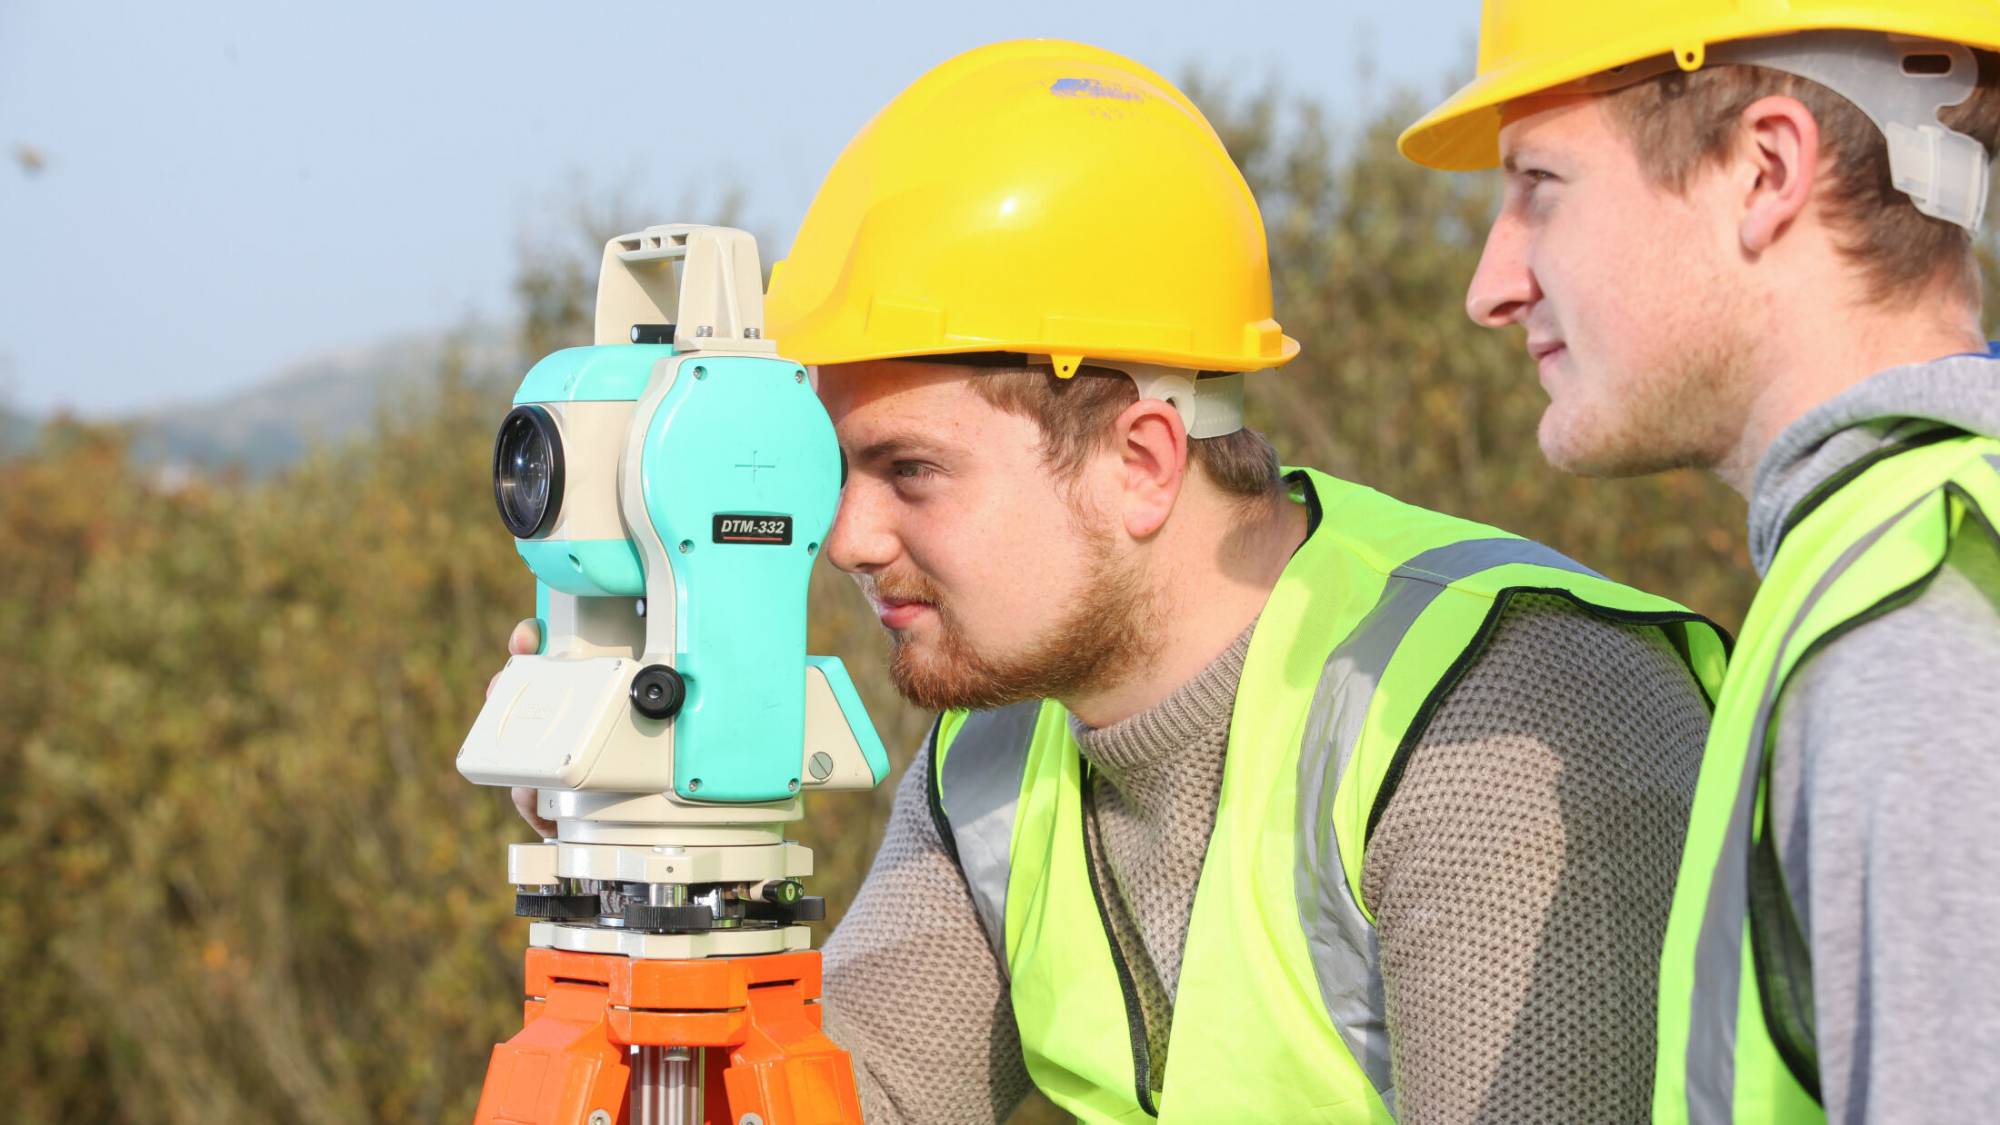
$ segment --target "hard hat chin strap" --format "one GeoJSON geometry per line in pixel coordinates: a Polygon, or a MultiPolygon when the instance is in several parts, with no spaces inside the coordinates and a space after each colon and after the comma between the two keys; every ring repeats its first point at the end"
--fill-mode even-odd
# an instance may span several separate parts
{"type": "MultiPolygon", "coordinates": [[[[1175,407],[1190,439],[1225,436],[1243,429],[1244,372],[1205,374],[1182,368],[1123,361],[1090,358],[1087,365],[1117,371],[1129,377],[1137,387],[1139,398],[1164,401],[1175,407]]],[[[1057,366],[1048,356],[1029,356],[1029,364],[1057,366]]]]}
{"type": "Polygon", "coordinates": [[[1909,195],[1920,212],[1978,233],[1987,200],[1991,159],[1977,139],[1943,126],[1937,118],[1940,110],[1963,103],[1978,87],[1978,62],[1972,50],[1962,44],[1864,31],[1833,30],[1718,43],[1708,49],[1705,62],[1756,65],[1792,74],[1823,85],[1859,108],[1886,136],[1893,187],[1909,195]]]}

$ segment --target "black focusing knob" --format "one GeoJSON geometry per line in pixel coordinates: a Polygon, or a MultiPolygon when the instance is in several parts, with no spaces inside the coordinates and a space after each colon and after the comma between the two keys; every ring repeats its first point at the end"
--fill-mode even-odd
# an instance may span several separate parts
{"type": "Polygon", "coordinates": [[[627,902],[623,909],[623,920],[628,929],[650,932],[699,932],[714,928],[715,919],[710,907],[699,903],[674,906],[656,906],[641,902],[627,902]]]}
{"type": "Polygon", "coordinates": [[[672,719],[685,701],[685,685],[683,679],[673,668],[663,665],[649,665],[638,672],[633,680],[630,692],[633,707],[643,716],[658,720],[672,719]]]}

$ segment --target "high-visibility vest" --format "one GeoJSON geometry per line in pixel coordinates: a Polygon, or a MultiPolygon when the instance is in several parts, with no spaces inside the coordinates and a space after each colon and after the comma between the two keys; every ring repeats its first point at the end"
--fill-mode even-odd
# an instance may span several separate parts
{"type": "Polygon", "coordinates": [[[1918,596],[1940,570],[1960,534],[1993,535],[2000,512],[2000,440],[1935,430],[1884,455],[1799,505],[1753,604],[1717,707],[1699,779],[1663,953],[1654,1110],[1656,1122],[1821,1122],[1809,950],[1785,888],[1770,820],[1770,755],[1785,688],[1799,665],[1826,643],[1918,596]]]}
{"type": "Polygon", "coordinates": [[[1282,573],[1253,632],[1234,704],[1219,804],[1197,887],[1179,974],[1164,1089],[1150,1089],[1148,1046],[1129,973],[1106,928],[1103,899],[1085,852],[1084,764],[1061,705],[1049,700],[939,718],[931,742],[932,811],[966,878],[978,914],[1004,966],[1028,1072],[1053,1102],[1086,1121],[1390,1121],[1394,1104],[1377,935],[1360,890],[1366,844],[1410,753],[1441,701],[1479,653],[1512,595],[1555,593],[1606,619],[1660,629],[1709,689],[1720,685],[1728,641],[1712,624],[1671,602],[1612,582],[1548,548],[1482,525],[1415,508],[1359,486],[1305,470],[1287,477],[1314,515],[1313,530],[1282,573]]]}

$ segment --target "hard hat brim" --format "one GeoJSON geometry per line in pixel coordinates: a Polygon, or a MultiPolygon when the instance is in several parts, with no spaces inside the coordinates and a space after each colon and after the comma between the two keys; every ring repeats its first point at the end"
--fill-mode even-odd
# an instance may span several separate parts
{"type": "Polygon", "coordinates": [[[1501,161],[1498,139],[1505,105],[1519,99],[1548,92],[1583,78],[1668,52],[1660,48],[1656,37],[1610,42],[1587,54],[1571,57],[1558,69],[1539,59],[1477,77],[1402,133],[1398,141],[1399,152],[1417,164],[1445,171],[1472,171],[1497,167],[1501,161]]]}
{"type": "Polygon", "coordinates": [[[1045,341],[1026,343],[1018,339],[968,340],[906,348],[858,349],[816,349],[809,343],[796,347],[782,339],[777,342],[784,354],[801,363],[817,366],[868,362],[893,359],[920,359],[934,357],[945,363],[953,356],[1000,352],[1050,356],[1077,355],[1088,361],[1143,363],[1192,370],[1223,372],[1251,372],[1280,367],[1294,360],[1302,350],[1299,341],[1285,334],[1277,356],[1254,356],[1234,355],[1192,356],[1179,352],[1151,352],[1121,349],[1112,354],[1101,348],[1062,345],[1045,341]]]}
{"type": "Polygon", "coordinates": [[[1941,9],[1928,11],[1916,7],[1898,12],[1893,19],[1833,6],[1822,11],[1764,14],[1701,27],[1643,27],[1628,35],[1603,39],[1590,49],[1558,56],[1534,55],[1479,75],[1403,132],[1398,141],[1399,152],[1417,164],[1445,171],[1472,171],[1496,167],[1500,164],[1499,137],[1504,106],[1519,99],[1545,93],[1616,68],[1656,57],[1671,56],[1687,70],[1701,67],[1709,44],[1805,31],[1837,29],[1867,30],[1960,43],[1983,50],[2000,51],[2000,24],[1988,24],[1970,34],[1961,14],[1941,9]]]}

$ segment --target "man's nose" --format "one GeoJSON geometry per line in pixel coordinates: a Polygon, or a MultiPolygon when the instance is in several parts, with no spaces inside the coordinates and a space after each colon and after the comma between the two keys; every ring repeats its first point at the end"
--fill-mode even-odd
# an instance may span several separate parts
{"type": "Polygon", "coordinates": [[[1489,232],[1480,261],[1468,289],[1466,304],[1467,315],[1476,323],[1492,329],[1521,322],[1529,310],[1541,297],[1537,282],[1527,263],[1527,233],[1525,225],[1504,210],[1489,232]]]}
{"type": "Polygon", "coordinates": [[[863,480],[850,478],[842,496],[824,545],[826,556],[832,564],[843,571],[854,574],[872,574],[881,570],[894,560],[897,548],[894,534],[871,487],[863,480]]]}

